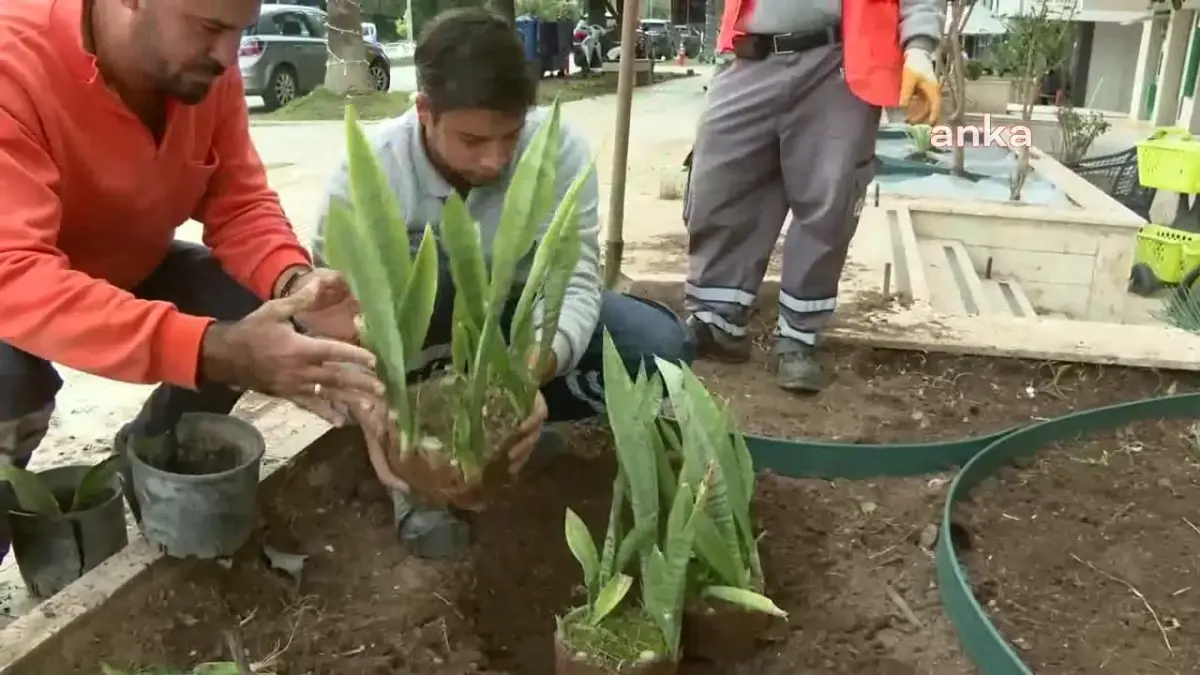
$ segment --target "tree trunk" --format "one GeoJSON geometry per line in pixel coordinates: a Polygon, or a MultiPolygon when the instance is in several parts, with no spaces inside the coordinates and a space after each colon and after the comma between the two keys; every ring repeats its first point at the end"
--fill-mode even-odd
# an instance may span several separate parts
{"type": "Polygon", "coordinates": [[[516,15],[515,0],[493,0],[492,4],[493,10],[506,18],[510,21],[515,21],[516,15]]]}
{"type": "Polygon", "coordinates": [[[701,55],[701,62],[708,63],[714,62],[716,57],[716,43],[719,30],[719,23],[724,4],[722,0],[707,0],[705,4],[705,17],[703,41],[701,55]]]}
{"type": "Polygon", "coordinates": [[[367,93],[374,89],[369,73],[362,33],[360,8],[357,0],[328,0],[328,51],[324,87],[330,91],[338,94],[367,93]]]}
{"type": "MultiPolygon", "coordinates": [[[[1018,163],[1010,182],[1010,201],[1019,202],[1021,198],[1023,189],[1030,170],[1030,147],[1026,145],[1020,149],[1018,163]]],[[[1038,87],[1031,87],[1026,90],[1022,111],[1022,121],[1028,129],[1032,119],[1033,110],[1040,92],[1038,87]]]]}

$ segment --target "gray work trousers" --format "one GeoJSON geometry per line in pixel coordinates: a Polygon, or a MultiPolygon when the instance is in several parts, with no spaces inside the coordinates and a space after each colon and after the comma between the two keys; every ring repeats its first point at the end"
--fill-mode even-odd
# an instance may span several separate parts
{"type": "Polygon", "coordinates": [[[867,186],[871,182],[880,109],[854,96],[844,78],[840,44],[797,53],[773,55],[761,61],[739,59],[714,78],[695,144],[691,175],[685,199],[684,217],[689,235],[689,265],[685,307],[695,318],[735,337],[745,335],[747,320],[789,210],[793,217],[784,243],[778,331],[780,338],[812,345],[835,309],[839,282],[867,186]]]}

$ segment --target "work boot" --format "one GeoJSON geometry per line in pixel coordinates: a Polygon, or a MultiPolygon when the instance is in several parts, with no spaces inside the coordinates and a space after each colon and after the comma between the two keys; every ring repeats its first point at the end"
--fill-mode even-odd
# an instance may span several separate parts
{"type": "MultiPolygon", "coordinates": [[[[438,560],[457,559],[466,552],[470,541],[469,524],[450,509],[426,509],[414,505],[406,494],[400,491],[391,491],[394,510],[394,520],[400,540],[409,551],[423,558],[438,560]]],[[[536,464],[541,464],[566,450],[565,440],[556,430],[547,428],[542,433],[538,443],[525,468],[526,471],[536,464]]]]}
{"type": "Polygon", "coordinates": [[[777,377],[778,386],[789,392],[813,394],[822,391],[828,383],[827,375],[817,359],[816,347],[792,340],[782,339],[777,344],[776,352],[779,358],[777,377]]]}
{"type": "Polygon", "coordinates": [[[693,315],[687,318],[686,325],[693,338],[698,358],[733,364],[744,363],[750,359],[752,346],[749,336],[734,336],[700,320],[693,315]]]}

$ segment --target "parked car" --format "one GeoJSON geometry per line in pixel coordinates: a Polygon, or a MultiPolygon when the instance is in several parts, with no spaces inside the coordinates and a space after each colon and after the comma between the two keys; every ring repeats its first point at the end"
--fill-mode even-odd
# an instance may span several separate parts
{"type": "MultiPolygon", "coordinates": [[[[258,22],[244,30],[239,55],[239,64],[248,96],[262,96],[266,109],[274,110],[310,92],[324,82],[328,54],[326,13],[316,8],[303,5],[263,4],[258,22]]],[[[391,63],[383,48],[376,42],[364,41],[370,77],[378,92],[390,90],[391,63]]]]}
{"type": "Polygon", "coordinates": [[[655,60],[676,58],[678,50],[678,44],[672,22],[664,19],[641,19],[640,24],[641,30],[647,35],[649,42],[650,58],[655,60]]]}
{"type": "Polygon", "coordinates": [[[376,25],[370,22],[362,22],[362,32],[364,41],[371,43],[379,43],[378,36],[378,31],[376,25]]]}

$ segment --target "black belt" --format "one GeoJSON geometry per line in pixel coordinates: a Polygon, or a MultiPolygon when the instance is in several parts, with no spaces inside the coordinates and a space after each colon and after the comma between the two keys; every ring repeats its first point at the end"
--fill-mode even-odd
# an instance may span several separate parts
{"type": "Polygon", "coordinates": [[[802,52],[841,42],[842,36],[839,28],[831,28],[814,32],[775,34],[748,34],[735,37],[733,41],[734,54],[739,58],[754,60],[762,60],[773,54],[788,54],[802,52]]]}

